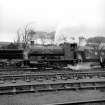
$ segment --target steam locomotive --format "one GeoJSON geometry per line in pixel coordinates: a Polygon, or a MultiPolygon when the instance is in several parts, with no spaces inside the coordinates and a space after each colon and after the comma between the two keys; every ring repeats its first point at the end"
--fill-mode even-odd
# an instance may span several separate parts
{"type": "Polygon", "coordinates": [[[79,62],[77,55],[77,44],[75,43],[70,44],[68,43],[63,43],[65,44],[61,44],[58,46],[36,46],[32,47],[27,50],[11,49],[0,49],[0,67],[6,68],[4,67],[33,67],[42,68],[40,69],[47,67],[59,68],[67,65],[68,64],[72,64],[72,65],[79,62]]]}

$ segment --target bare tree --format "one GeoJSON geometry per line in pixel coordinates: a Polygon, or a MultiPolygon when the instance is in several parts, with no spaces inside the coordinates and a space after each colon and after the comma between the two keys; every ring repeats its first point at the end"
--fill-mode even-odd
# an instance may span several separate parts
{"type": "Polygon", "coordinates": [[[102,55],[103,50],[104,46],[101,41],[97,41],[97,43],[94,43],[92,46],[95,53],[96,51],[96,54],[95,54],[99,60],[102,55]]]}
{"type": "Polygon", "coordinates": [[[19,28],[17,31],[17,37],[15,41],[15,43],[22,44],[22,46],[24,49],[30,46],[29,45],[29,44],[31,40],[32,40],[35,33],[35,31],[33,30],[31,25],[28,24],[23,27],[24,28],[19,28]]]}
{"type": "Polygon", "coordinates": [[[92,56],[94,53],[94,57],[98,60],[99,60],[101,67],[104,67],[105,65],[105,59],[104,55],[105,57],[105,52],[104,51],[105,45],[104,38],[97,37],[89,39],[88,44],[87,45],[92,47],[93,48],[92,52],[92,56]]]}
{"type": "Polygon", "coordinates": [[[92,37],[87,39],[87,45],[91,47],[93,47],[94,51],[98,51],[98,54],[97,55],[99,56],[103,50],[103,49],[105,45],[105,37],[97,36],[96,37],[92,37]]]}

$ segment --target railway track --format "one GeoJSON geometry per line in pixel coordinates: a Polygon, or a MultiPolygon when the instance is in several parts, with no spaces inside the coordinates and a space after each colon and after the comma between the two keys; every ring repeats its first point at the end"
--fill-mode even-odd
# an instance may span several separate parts
{"type": "Polygon", "coordinates": [[[65,72],[63,73],[68,72],[100,72],[103,71],[101,72],[105,71],[105,69],[103,68],[94,68],[90,69],[78,70],[67,69],[63,68],[59,69],[47,68],[41,69],[41,70],[37,68],[0,68],[0,75],[7,74],[9,75],[14,74],[18,74],[31,73],[37,73],[35,74],[42,73],[61,73],[65,72]]]}
{"type": "Polygon", "coordinates": [[[105,77],[105,71],[104,70],[102,71],[68,71],[62,70],[60,71],[54,71],[50,72],[52,71],[49,71],[45,72],[47,71],[43,72],[22,72],[22,71],[7,73],[9,72],[0,74],[0,80],[2,78],[6,79],[5,78],[9,79],[10,78],[16,79],[14,78],[22,78],[27,77],[31,79],[32,78],[41,78],[45,79],[43,78],[48,79],[51,77],[52,79],[52,77],[55,78],[60,78],[64,77],[69,79],[70,78],[75,78],[75,77],[79,78],[83,78],[87,77],[91,78],[96,76],[99,77],[105,77]]]}
{"type": "Polygon", "coordinates": [[[59,103],[55,105],[105,105],[105,100],[103,99],[97,99],[95,100],[89,100],[85,101],[73,102],[63,103],[59,103]]]}
{"type": "Polygon", "coordinates": [[[46,81],[47,80],[43,81],[29,81],[31,82],[27,81],[29,82],[23,81],[17,81],[16,83],[12,83],[8,82],[9,83],[0,84],[0,94],[9,94],[13,93],[11,94],[17,93],[32,92],[50,91],[54,91],[69,90],[75,90],[79,91],[77,90],[90,89],[104,89],[105,87],[105,79],[90,79],[92,80],[88,79],[89,80],[85,79],[80,79],[82,80],[65,80],[67,81],[63,80],[59,80],[55,81],[50,80],[46,81]]]}
{"type": "Polygon", "coordinates": [[[21,69],[19,68],[14,70],[13,67],[10,71],[6,69],[7,70],[1,71],[0,72],[0,94],[16,93],[29,92],[44,91],[48,91],[65,90],[70,90],[75,89],[73,90],[84,89],[90,89],[90,88],[94,89],[105,88],[105,73],[104,69],[100,69],[100,71],[97,67],[97,69],[87,70],[72,70],[68,69],[58,70],[53,70],[39,71],[35,71],[37,72],[30,70],[34,68],[21,69]]]}
{"type": "Polygon", "coordinates": [[[47,72],[49,71],[45,72],[47,71],[43,72],[23,72],[19,71],[14,73],[15,72],[9,73],[5,73],[0,75],[0,84],[2,84],[8,82],[16,83],[16,81],[39,81],[50,80],[54,81],[59,80],[64,80],[75,79],[73,80],[77,79],[75,80],[84,79],[90,78],[88,79],[95,78],[105,78],[105,72],[104,70],[98,71],[99,70],[93,71],[88,70],[90,71],[85,70],[87,71],[79,71],[81,72],[77,71],[68,71],[62,70],[60,71],[54,71],[50,72],[52,71],[47,72]]]}

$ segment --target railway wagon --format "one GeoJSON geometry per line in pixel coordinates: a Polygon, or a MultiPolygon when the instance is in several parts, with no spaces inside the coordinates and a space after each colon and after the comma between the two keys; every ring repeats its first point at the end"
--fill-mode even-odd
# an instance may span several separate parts
{"type": "Polygon", "coordinates": [[[24,57],[23,53],[24,51],[23,50],[13,49],[0,49],[0,67],[4,67],[13,66],[17,66],[21,65],[21,61],[23,61],[24,57]]]}
{"type": "Polygon", "coordinates": [[[23,50],[11,49],[0,49],[0,59],[23,59],[23,50]]]}

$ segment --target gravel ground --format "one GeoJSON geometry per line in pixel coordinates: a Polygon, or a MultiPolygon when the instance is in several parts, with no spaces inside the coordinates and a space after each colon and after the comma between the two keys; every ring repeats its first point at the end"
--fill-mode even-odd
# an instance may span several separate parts
{"type": "MultiPolygon", "coordinates": [[[[105,99],[105,91],[103,92],[102,92],[99,90],[84,90],[82,91],[63,91],[53,92],[49,92],[33,93],[26,93],[22,94],[8,95],[0,95],[0,105],[39,105],[54,104],[68,102],[66,103],[71,102],[76,102],[80,101],[78,102],[82,101],[93,100],[105,99]]],[[[92,104],[92,105],[96,105],[95,104],[92,104]]],[[[98,105],[100,104],[96,104],[97,105],[98,105]]],[[[88,105],[87,103],[86,105],[88,105]]],[[[89,105],[91,105],[90,103],[89,105]]]]}

